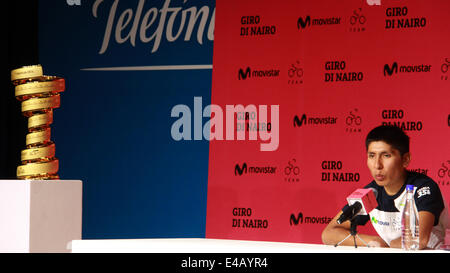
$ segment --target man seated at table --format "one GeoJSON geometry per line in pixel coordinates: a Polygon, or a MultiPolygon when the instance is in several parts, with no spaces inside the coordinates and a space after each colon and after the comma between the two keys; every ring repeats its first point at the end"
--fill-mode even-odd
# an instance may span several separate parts
{"type": "MultiPolygon", "coordinates": [[[[406,170],[412,158],[409,151],[409,137],[397,126],[379,126],[370,131],[366,138],[367,165],[374,180],[364,188],[374,188],[378,192],[377,197],[378,207],[367,215],[356,216],[357,224],[364,225],[370,219],[379,236],[363,234],[357,234],[364,242],[357,238],[356,241],[357,245],[364,246],[366,241],[370,246],[390,247],[401,248],[401,223],[402,209],[406,200],[406,184],[414,185],[414,198],[419,216],[419,249],[437,249],[444,243],[445,230],[450,227],[450,219],[446,205],[438,186],[432,179],[425,175],[406,170]]],[[[350,231],[350,221],[346,221],[340,224],[336,222],[346,207],[344,207],[325,228],[322,233],[322,240],[324,244],[336,244],[349,235],[350,231]]],[[[354,246],[354,239],[350,237],[340,244],[354,246]]]]}

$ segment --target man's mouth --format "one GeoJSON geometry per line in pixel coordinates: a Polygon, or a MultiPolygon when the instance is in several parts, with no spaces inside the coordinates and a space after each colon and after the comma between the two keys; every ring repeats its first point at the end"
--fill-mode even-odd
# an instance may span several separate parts
{"type": "Polygon", "coordinates": [[[383,181],[385,178],[385,176],[380,174],[376,174],[375,177],[376,180],[379,181],[383,181]]]}

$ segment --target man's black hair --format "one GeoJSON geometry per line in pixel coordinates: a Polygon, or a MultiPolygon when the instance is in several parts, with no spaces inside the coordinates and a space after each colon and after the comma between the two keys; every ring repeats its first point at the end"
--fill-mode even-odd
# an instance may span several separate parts
{"type": "Polygon", "coordinates": [[[406,134],[402,129],[396,126],[386,125],[381,125],[371,130],[367,135],[365,144],[366,146],[366,152],[370,143],[376,141],[382,141],[390,145],[399,151],[402,156],[409,151],[410,138],[406,134]]]}

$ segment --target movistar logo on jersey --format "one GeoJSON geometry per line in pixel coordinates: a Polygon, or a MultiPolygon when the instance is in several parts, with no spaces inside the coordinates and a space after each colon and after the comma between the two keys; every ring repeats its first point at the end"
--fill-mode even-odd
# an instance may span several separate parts
{"type": "Polygon", "coordinates": [[[385,222],[377,219],[373,216],[372,218],[371,216],[371,221],[374,225],[375,224],[386,226],[389,226],[390,224],[389,222],[385,222]]]}

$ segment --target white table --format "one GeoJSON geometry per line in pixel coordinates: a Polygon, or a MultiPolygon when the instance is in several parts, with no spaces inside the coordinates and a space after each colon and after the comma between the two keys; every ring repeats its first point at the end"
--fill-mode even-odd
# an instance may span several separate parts
{"type": "MultiPolygon", "coordinates": [[[[73,253],[405,253],[402,249],[355,247],[342,246],[337,247],[318,244],[288,243],[276,242],[254,241],[218,239],[194,238],[174,238],[170,239],[116,239],[94,240],[73,240],[70,247],[73,253]]],[[[438,250],[423,250],[418,253],[450,253],[450,251],[438,250]]]]}

